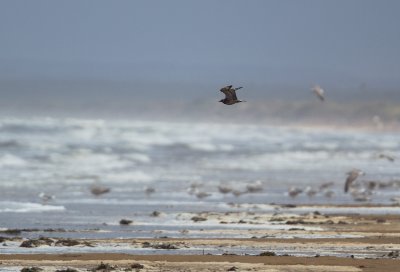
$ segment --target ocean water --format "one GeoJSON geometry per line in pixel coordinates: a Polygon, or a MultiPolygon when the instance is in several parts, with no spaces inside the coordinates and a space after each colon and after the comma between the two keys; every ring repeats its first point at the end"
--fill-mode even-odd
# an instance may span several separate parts
{"type": "MultiPolygon", "coordinates": [[[[268,204],[351,204],[357,201],[352,195],[343,193],[343,187],[347,172],[353,168],[362,169],[367,174],[357,179],[358,190],[367,197],[363,202],[388,204],[393,203],[391,199],[400,197],[399,185],[400,175],[399,159],[392,162],[378,157],[382,153],[397,156],[400,150],[400,138],[397,132],[343,130],[308,128],[274,127],[265,125],[228,124],[220,123],[176,123],[143,121],[32,118],[28,119],[0,119],[0,228],[23,228],[80,230],[81,237],[153,237],[159,228],[169,235],[178,236],[181,228],[194,228],[190,217],[195,213],[205,211],[247,211],[256,205],[272,212],[274,208],[268,204]],[[109,193],[97,196],[90,193],[91,186],[104,186],[112,189],[109,193]],[[389,185],[366,191],[364,184],[371,181],[389,185]],[[304,190],[297,197],[290,197],[287,192],[292,186],[304,190]],[[123,218],[134,220],[134,224],[121,229],[118,222],[123,218]],[[219,186],[232,189],[238,194],[220,192],[219,186]],[[325,189],[319,189],[321,185],[328,182],[332,185],[325,189]],[[151,216],[152,211],[159,211],[162,216],[151,216]],[[41,193],[52,197],[44,200],[41,193]],[[145,193],[151,188],[155,192],[145,193]]],[[[213,222],[200,224],[201,228],[213,228],[213,222]]],[[[66,232],[61,235],[74,237],[75,234],[66,232]]],[[[26,235],[36,236],[43,233],[34,232],[26,235]]]]}

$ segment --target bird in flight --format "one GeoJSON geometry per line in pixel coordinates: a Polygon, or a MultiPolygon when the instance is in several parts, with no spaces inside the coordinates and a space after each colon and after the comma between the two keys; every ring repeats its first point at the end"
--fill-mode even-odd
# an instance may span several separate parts
{"type": "Polygon", "coordinates": [[[348,192],[350,186],[360,175],[364,175],[366,174],[362,171],[358,169],[353,169],[347,173],[348,176],[345,183],[344,191],[347,192],[348,192]]]}
{"type": "Polygon", "coordinates": [[[395,161],[395,157],[387,154],[383,154],[383,153],[379,155],[379,158],[383,159],[387,159],[389,161],[393,162],[395,161]]]}
{"type": "Polygon", "coordinates": [[[311,88],[312,92],[314,92],[315,95],[322,101],[326,100],[325,99],[324,95],[324,91],[319,85],[315,85],[315,86],[311,88]]]}
{"type": "Polygon", "coordinates": [[[228,85],[228,86],[221,88],[220,91],[225,94],[225,98],[220,100],[219,102],[221,102],[227,105],[231,105],[242,102],[246,102],[247,101],[238,100],[236,95],[236,91],[244,87],[241,87],[233,88],[232,85],[228,85]]]}

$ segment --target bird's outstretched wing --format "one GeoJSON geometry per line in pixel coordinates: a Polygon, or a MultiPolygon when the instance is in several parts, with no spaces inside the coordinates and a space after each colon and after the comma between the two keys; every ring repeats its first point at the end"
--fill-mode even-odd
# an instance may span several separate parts
{"type": "Polygon", "coordinates": [[[349,171],[348,176],[345,183],[344,191],[347,192],[348,192],[350,186],[358,177],[360,173],[361,172],[357,171],[354,170],[350,172],[349,171]]]}
{"type": "Polygon", "coordinates": [[[239,87],[235,88],[232,88],[230,89],[234,100],[237,100],[236,91],[243,88],[244,87],[239,87]]]}
{"type": "Polygon", "coordinates": [[[232,85],[228,85],[220,89],[221,92],[223,92],[228,100],[233,100],[235,101],[239,99],[237,99],[236,90],[242,89],[243,87],[232,88],[232,85]]]}
{"type": "Polygon", "coordinates": [[[226,98],[226,99],[230,100],[234,100],[237,99],[236,96],[235,92],[233,90],[233,94],[232,92],[233,88],[232,90],[232,85],[231,85],[224,87],[220,89],[221,92],[225,94],[226,98]]]}

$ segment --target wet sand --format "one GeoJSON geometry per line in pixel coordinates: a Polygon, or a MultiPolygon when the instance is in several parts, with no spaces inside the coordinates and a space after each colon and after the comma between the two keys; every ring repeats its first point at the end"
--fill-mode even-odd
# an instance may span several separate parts
{"type": "MultiPolygon", "coordinates": [[[[392,271],[400,271],[400,215],[389,214],[371,215],[346,214],[326,215],[316,212],[299,215],[287,214],[269,214],[217,213],[201,214],[210,220],[214,217],[222,220],[224,227],[232,222],[237,223],[239,219],[245,227],[238,229],[228,229],[222,230],[235,236],[235,232],[241,232],[252,238],[198,238],[190,237],[190,231],[187,238],[166,237],[162,238],[96,239],[77,239],[80,244],[86,243],[91,245],[90,249],[101,248],[102,252],[73,252],[83,247],[69,247],[69,253],[61,254],[52,250],[52,246],[46,247],[47,253],[37,253],[23,254],[0,254],[0,267],[7,268],[12,267],[18,269],[24,267],[37,266],[49,271],[69,267],[82,271],[95,268],[102,262],[115,266],[112,271],[136,271],[135,269],[129,270],[132,264],[139,263],[145,267],[139,271],[392,271]],[[252,225],[257,225],[258,220],[269,220],[283,226],[290,225],[290,229],[251,229],[252,225]],[[136,248],[141,254],[112,253],[108,249],[117,247],[136,248]],[[187,254],[187,251],[194,248],[198,249],[197,254],[187,254]],[[156,247],[158,251],[150,251],[156,247]]],[[[19,243],[28,239],[22,237],[10,238],[9,242],[19,243]]]]}
{"type": "Polygon", "coordinates": [[[92,269],[99,265],[102,262],[115,266],[115,271],[122,271],[129,267],[135,263],[139,263],[145,267],[140,271],[227,271],[234,266],[238,269],[232,271],[372,271],[392,271],[390,272],[400,271],[400,260],[386,259],[357,259],[330,257],[306,258],[302,257],[280,256],[276,257],[272,256],[214,256],[210,255],[204,256],[194,255],[147,255],[143,256],[122,254],[104,254],[64,254],[60,255],[56,254],[12,255],[1,255],[2,264],[26,266],[40,266],[49,269],[48,267],[73,267],[81,270],[92,269]]]}

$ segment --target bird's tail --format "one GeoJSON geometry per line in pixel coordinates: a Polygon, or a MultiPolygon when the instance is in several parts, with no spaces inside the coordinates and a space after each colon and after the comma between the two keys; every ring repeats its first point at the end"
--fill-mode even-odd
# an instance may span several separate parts
{"type": "Polygon", "coordinates": [[[244,88],[242,87],[238,87],[234,89],[236,90],[234,91],[244,88]]]}

